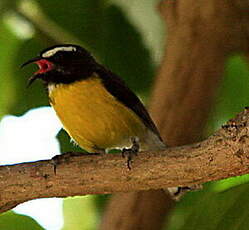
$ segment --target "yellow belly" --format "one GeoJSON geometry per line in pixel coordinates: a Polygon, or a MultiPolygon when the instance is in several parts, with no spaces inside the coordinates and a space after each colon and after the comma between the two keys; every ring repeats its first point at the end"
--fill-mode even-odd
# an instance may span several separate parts
{"type": "Polygon", "coordinates": [[[88,151],[97,151],[98,149],[102,149],[127,146],[127,145],[131,136],[136,136],[140,137],[145,131],[145,127],[141,120],[136,115],[134,112],[126,107],[117,100],[102,86],[101,81],[98,77],[91,77],[91,78],[69,84],[59,84],[55,86],[49,86],[49,95],[51,103],[62,123],[65,129],[68,133],[79,145],[79,146],[88,151]]]}

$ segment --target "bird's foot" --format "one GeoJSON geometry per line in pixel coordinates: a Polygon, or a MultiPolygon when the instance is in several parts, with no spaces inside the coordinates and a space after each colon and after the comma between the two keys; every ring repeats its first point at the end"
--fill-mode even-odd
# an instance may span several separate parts
{"type": "Polygon", "coordinates": [[[57,168],[57,166],[61,164],[62,163],[69,162],[70,158],[75,157],[77,157],[85,155],[99,155],[102,153],[93,153],[77,152],[68,152],[64,153],[60,155],[55,155],[52,159],[52,164],[54,168],[54,174],[56,174],[57,168]]]}
{"type": "Polygon", "coordinates": [[[128,158],[127,159],[127,166],[130,171],[131,169],[131,165],[133,157],[133,156],[137,156],[137,155],[139,151],[139,138],[137,137],[131,137],[131,139],[130,139],[132,144],[131,148],[123,148],[122,151],[122,157],[128,158]]]}

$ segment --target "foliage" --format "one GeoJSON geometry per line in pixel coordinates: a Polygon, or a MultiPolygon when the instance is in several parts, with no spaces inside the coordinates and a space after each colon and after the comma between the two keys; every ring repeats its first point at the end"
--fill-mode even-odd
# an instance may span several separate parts
{"type": "Polygon", "coordinates": [[[42,230],[43,228],[35,221],[32,218],[22,215],[15,214],[14,212],[10,211],[7,212],[0,215],[0,229],[2,230],[6,229],[7,230],[16,230],[18,225],[18,230],[42,230]]]}

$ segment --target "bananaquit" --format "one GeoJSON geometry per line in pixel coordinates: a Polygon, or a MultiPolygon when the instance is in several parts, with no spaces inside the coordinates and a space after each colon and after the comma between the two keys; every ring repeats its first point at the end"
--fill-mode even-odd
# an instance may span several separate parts
{"type": "Polygon", "coordinates": [[[38,79],[43,80],[48,90],[49,101],[62,123],[64,128],[69,135],[80,147],[89,152],[100,153],[104,152],[109,149],[113,149],[118,148],[127,150],[127,147],[133,146],[135,151],[164,149],[165,146],[156,127],[146,109],[138,98],[125,84],[118,76],[97,62],[88,51],[77,45],[65,44],[51,47],[42,51],[39,56],[32,59],[23,64],[24,66],[30,63],[36,63],[40,69],[29,79],[29,84],[38,79]]]}

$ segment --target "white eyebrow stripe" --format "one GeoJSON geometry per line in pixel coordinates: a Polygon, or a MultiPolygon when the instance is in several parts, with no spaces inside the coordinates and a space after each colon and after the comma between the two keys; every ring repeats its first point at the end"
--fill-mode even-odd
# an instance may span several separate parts
{"type": "Polygon", "coordinates": [[[72,46],[67,46],[69,47],[57,47],[51,50],[49,50],[42,54],[43,59],[44,58],[47,58],[52,56],[59,51],[76,51],[76,48],[72,46]]]}

